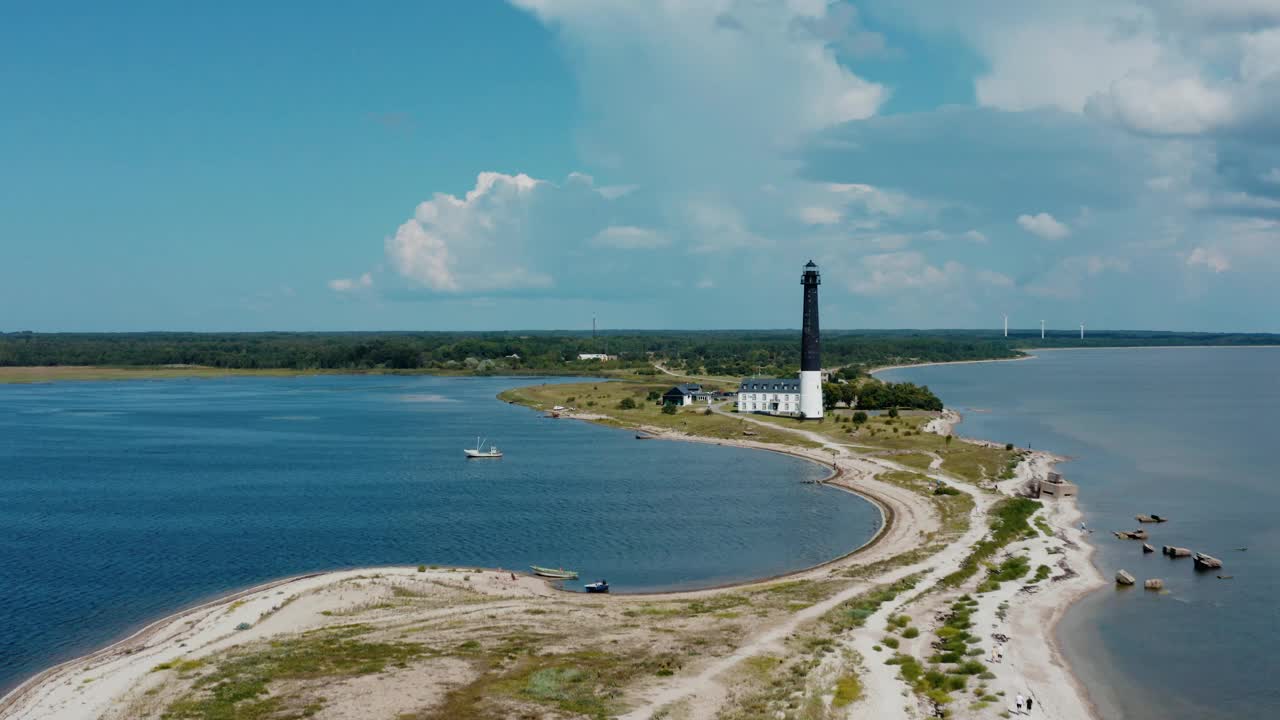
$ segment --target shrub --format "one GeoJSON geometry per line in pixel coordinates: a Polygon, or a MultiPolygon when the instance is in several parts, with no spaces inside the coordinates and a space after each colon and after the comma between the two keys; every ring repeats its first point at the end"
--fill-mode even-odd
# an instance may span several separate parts
{"type": "Polygon", "coordinates": [[[915,627],[908,627],[903,631],[902,636],[905,638],[910,639],[915,638],[919,636],[919,630],[915,627]]]}
{"type": "Polygon", "coordinates": [[[899,418],[899,412],[897,408],[893,407],[888,410],[888,416],[891,418],[899,418]]]}
{"type": "Polygon", "coordinates": [[[1011,443],[1006,443],[1005,448],[1006,451],[1012,451],[1013,449],[1013,444],[1011,443]]]}
{"type": "Polygon", "coordinates": [[[669,415],[675,415],[677,412],[676,405],[673,403],[667,403],[663,405],[662,412],[669,415]]]}
{"type": "Polygon", "coordinates": [[[661,394],[656,390],[652,390],[647,393],[646,400],[649,401],[656,401],[661,399],[661,394]]]}
{"type": "Polygon", "coordinates": [[[899,648],[899,640],[895,637],[887,635],[882,639],[881,644],[895,650],[899,648]]]}
{"type": "Polygon", "coordinates": [[[624,397],[619,403],[618,408],[624,410],[632,410],[637,408],[637,404],[633,398],[629,397],[624,397]]]}
{"type": "Polygon", "coordinates": [[[846,707],[861,697],[862,691],[861,685],[857,677],[851,674],[846,674],[839,678],[837,681],[832,705],[837,708],[846,707]]]}
{"type": "Polygon", "coordinates": [[[866,423],[868,419],[868,416],[866,412],[860,410],[854,412],[851,419],[853,423],[860,425],[866,423]]]}
{"type": "Polygon", "coordinates": [[[426,571],[426,566],[424,565],[419,565],[417,568],[417,572],[421,573],[426,571]]]}

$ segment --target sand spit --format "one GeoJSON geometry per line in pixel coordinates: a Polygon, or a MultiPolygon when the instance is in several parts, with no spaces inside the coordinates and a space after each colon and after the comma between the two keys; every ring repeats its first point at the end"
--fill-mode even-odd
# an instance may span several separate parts
{"type": "MultiPolygon", "coordinates": [[[[902,681],[885,640],[887,619],[907,615],[919,636],[901,636],[899,651],[926,661],[948,606],[965,593],[977,600],[972,622],[990,677],[973,683],[947,707],[956,718],[995,718],[1018,693],[1037,699],[1034,716],[1065,719],[1096,717],[1053,641],[1055,624],[1075,598],[1104,583],[1090,560],[1092,550],[1078,530],[1074,498],[1048,499],[1032,519],[1052,532],[1009,544],[993,560],[1023,553],[1032,568],[1048,566],[1050,576],[1036,581],[1029,575],[982,594],[975,591],[986,571],[952,588],[937,583],[959,567],[987,532],[988,513],[1003,498],[1050,471],[1057,457],[1027,452],[1012,479],[983,490],[941,470],[938,461],[926,471],[867,455],[818,433],[789,429],[823,446],[815,449],[774,446],[750,440],[704,438],[653,428],[658,437],[780,451],[836,467],[827,482],[868,498],[882,510],[883,528],[874,540],[837,560],[781,578],[689,592],[604,597],[562,592],[545,581],[511,571],[415,567],[369,568],[303,576],[261,586],[165,618],[120,643],[45,671],[0,700],[0,720],[70,718],[157,718],[174,702],[207,696],[199,682],[228,658],[244,658],[278,643],[298,642],[334,631],[360,632],[365,642],[430,649],[378,672],[315,680],[297,678],[271,683],[269,693],[290,708],[313,707],[315,718],[584,717],[578,706],[539,695],[540,683],[556,677],[558,658],[608,663],[607,714],[630,718],[797,718],[923,718],[935,715],[934,703],[902,681]],[[917,473],[973,499],[967,529],[949,535],[933,494],[881,478],[888,471],[917,473]],[[912,577],[916,585],[881,604],[857,627],[832,627],[827,619],[870,592],[912,577]],[[838,683],[855,676],[861,689],[856,698],[839,697],[838,683]],[[785,696],[769,688],[788,677],[785,696]],[[978,702],[977,682],[991,701],[978,702]],[[991,661],[998,646],[1004,658],[991,661]]],[[[941,416],[930,430],[949,434],[959,416],[941,416]]]]}

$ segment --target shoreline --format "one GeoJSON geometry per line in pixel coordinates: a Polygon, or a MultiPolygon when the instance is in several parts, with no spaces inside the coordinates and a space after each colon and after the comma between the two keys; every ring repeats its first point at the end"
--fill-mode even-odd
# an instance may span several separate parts
{"type": "MultiPolygon", "coordinates": [[[[838,482],[845,473],[842,469],[800,449],[768,446],[758,442],[695,436],[659,428],[645,428],[654,435],[653,439],[708,444],[779,453],[822,466],[830,472],[816,484],[827,485],[868,502],[879,512],[880,521],[874,534],[860,545],[833,558],[808,566],[777,574],[694,588],[610,593],[613,597],[653,599],[692,599],[729,590],[743,589],[801,578],[843,563],[873,548],[885,538],[894,527],[895,512],[886,499],[865,488],[860,489],[838,482]]],[[[130,654],[134,646],[145,647],[147,640],[194,615],[231,605],[242,599],[305,581],[359,574],[415,569],[411,566],[388,565],[341,568],[288,575],[251,586],[236,589],[146,622],[137,630],[102,647],[44,669],[26,678],[0,696],[0,718],[7,718],[8,710],[24,700],[24,696],[60,674],[82,666],[89,666],[120,651],[130,654]]],[[[558,596],[587,597],[586,593],[569,590],[561,582],[510,569],[436,564],[431,567],[450,572],[478,570],[485,573],[514,573],[521,578],[539,583],[558,596]]],[[[592,423],[599,418],[592,415],[567,413],[562,417],[592,423]]],[[[623,431],[634,431],[630,428],[614,428],[623,431]]]]}
{"type": "Polygon", "coordinates": [[[1034,359],[1038,357],[1029,353],[1019,357],[1009,358],[995,358],[975,360],[940,361],[920,363],[910,363],[875,367],[867,371],[869,375],[873,376],[879,372],[902,369],[948,365],[978,364],[1022,361],[1034,359]]]}
{"type": "MultiPolygon", "coordinates": [[[[286,577],[238,590],[162,617],[106,647],[43,670],[0,697],[0,718],[23,717],[43,709],[36,717],[58,717],[75,702],[94,704],[95,716],[109,717],[125,700],[136,705],[149,682],[155,691],[155,668],[187,658],[199,659],[251,642],[325,626],[328,621],[313,614],[300,620],[297,600],[370,576],[392,583],[420,581],[457,585],[460,571],[463,581],[500,585],[483,591],[567,603],[570,609],[599,604],[599,596],[564,590],[559,583],[505,570],[433,567],[425,574],[411,567],[389,566],[326,571],[286,577]],[[242,632],[233,622],[244,618],[253,622],[242,632]]],[[[654,428],[656,438],[779,452],[823,465],[832,471],[821,481],[869,501],[881,512],[880,528],[862,545],[824,563],[774,576],[690,590],[619,593],[602,604],[613,608],[638,607],[635,603],[705,599],[768,586],[834,577],[838,570],[862,567],[852,559],[868,554],[868,566],[916,548],[929,525],[921,517],[934,513],[930,500],[876,478],[886,468],[908,469],[887,458],[844,454],[837,463],[824,458],[830,449],[772,446],[756,441],[691,435],[677,430],[654,428]]],[[[1048,592],[1020,594],[1021,583],[1008,583],[1009,623],[1025,623],[1014,637],[1032,639],[1017,650],[1011,641],[1008,665],[991,667],[999,673],[992,687],[1008,686],[1010,696],[1021,685],[1039,684],[1053,706],[1081,706],[1091,718],[1099,717],[1079,677],[1069,669],[1055,636],[1058,623],[1072,605],[1102,582],[1092,562],[1093,546],[1087,541],[1075,544],[1086,564],[1048,592]]],[[[658,696],[681,704],[753,652],[776,646],[778,634],[796,632],[800,626],[861,591],[923,566],[943,566],[968,554],[972,542],[986,536],[986,512],[996,500],[1011,493],[985,494],[971,486],[961,489],[976,499],[965,541],[952,542],[948,549],[905,567],[893,567],[867,579],[846,581],[844,589],[787,620],[743,645],[699,676],[672,678],[676,685],[658,696]]],[[[1065,544],[1072,545],[1070,522],[1080,514],[1073,497],[1045,506],[1065,544]]],[[[1044,451],[1033,451],[1021,464],[1009,488],[1065,460],[1044,451]]],[[[903,708],[896,678],[868,684],[868,692],[903,708]]],[[[961,587],[930,594],[926,588],[902,604],[929,604],[957,594],[961,587]]],[[[643,700],[644,705],[627,716],[666,707],[657,700],[643,700]]],[[[963,417],[940,416],[946,435],[963,417]]],[[[602,416],[586,413],[565,415],[570,419],[599,422],[602,416]]],[[[984,597],[984,611],[995,614],[996,593],[984,597]]],[[[1015,551],[1013,542],[1003,553],[1015,551]]]]}

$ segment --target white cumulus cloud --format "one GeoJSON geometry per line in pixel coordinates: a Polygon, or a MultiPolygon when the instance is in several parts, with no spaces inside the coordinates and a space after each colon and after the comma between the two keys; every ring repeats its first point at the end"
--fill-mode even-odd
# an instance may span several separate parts
{"type": "Polygon", "coordinates": [[[1231,268],[1229,259],[1219,250],[1201,246],[1193,249],[1187,258],[1186,263],[1189,266],[1201,265],[1210,269],[1217,273],[1221,273],[1231,268]]]}
{"type": "Polygon", "coordinates": [[[373,287],[373,279],[371,273],[366,272],[355,278],[339,278],[328,281],[328,287],[332,290],[338,292],[349,292],[358,289],[373,287]]]}
{"type": "Polygon", "coordinates": [[[862,268],[848,275],[850,288],[856,294],[873,295],[902,292],[908,290],[937,290],[950,286],[964,274],[964,266],[954,261],[948,261],[939,265],[931,264],[922,253],[912,251],[876,254],[862,257],[862,268]]]}
{"type": "Polygon", "coordinates": [[[817,206],[809,206],[800,209],[797,214],[801,220],[807,224],[812,225],[833,225],[839,223],[843,216],[841,212],[832,208],[817,206]]]}
{"type": "Polygon", "coordinates": [[[1035,215],[1022,214],[1017,219],[1018,224],[1027,231],[1042,238],[1050,240],[1060,240],[1070,235],[1070,229],[1063,223],[1054,218],[1051,214],[1042,212],[1035,215]]]}
{"type": "Polygon", "coordinates": [[[669,239],[654,230],[646,228],[633,226],[609,226],[596,234],[592,239],[592,244],[599,246],[623,249],[651,249],[665,246],[669,244],[669,239]]]}

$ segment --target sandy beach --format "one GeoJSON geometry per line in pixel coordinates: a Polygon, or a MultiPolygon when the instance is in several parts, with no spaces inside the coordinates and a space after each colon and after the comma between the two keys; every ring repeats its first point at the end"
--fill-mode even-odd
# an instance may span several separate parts
{"type": "Polygon", "coordinates": [[[1014,362],[1034,359],[1036,356],[1032,354],[1027,354],[1023,356],[1012,358],[1000,358],[980,360],[966,360],[901,364],[877,367],[870,369],[867,373],[871,375],[881,372],[898,369],[925,367],[930,366],[949,365],[979,364],[1005,362],[1014,362]]]}
{"type": "MultiPolygon", "coordinates": [[[[985,672],[947,706],[953,718],[983,718],[1011,708],[1018,693],[1036,699],[1032,717],[1085,718],[1096,717],[1053,640],[1055,625],[1072,601],[1104,583],[1090,561],[1092,549],[1078,529],[1074,498],[1048,499],[1031,520],[1048,530],[1003,546],[991,563],[1022,554],[1030,568],[1048,567],[1047,578],[1008,581],[987,592],[973,592],[986,571],[952,588],[941,581],[961,566],[987,531],[992,506],[1049,472],[1057,457],[1028,452],[1009,479],[981,488],[942,471],[939,459],[922,471],[809,431],[790,430],[820,445],[811,449],[770,445],[750,440],[706,438],[650,427],[659,438],[782,451],[831,466],[834,451],[837,466],[828,482],[863,496],[881,508],[884,526],[872,541],[842,557],[786,577],[691,592],[602,596],[563,592],[542,579],[506,570],[402,567],[353,569],[292,578],[245,590],[158,621],[124,641],[40,673],[0,700],[0,719],[154,718],[176,703],[208,700],[209,671],[232,659],[255,658],[273,643],[304,643],[317,635],[357,626],[371,644],[419,643],[427,647],[460,649],[431,652],[412,662],[318,684],[304,677],[276,679],[264,690],[290,707],[312,707],[316,718],[499,717],[545,707],[530,700],[529,690],[481,700],[468,693],[496,672],[521,673],[538,662],[500,651],[505,637],[545,634],[538,657],[580,656],[590,648],[644,649],[645,663],[663,662],[661,672],[620,673],[609,714],[630,718],[754,717],[754,708],[767,707],[769,716],[786,718],[807,707],[811,717],[925,718],[937,713],[936,701],[916,691],[886,659],[897,653],[927,659],[950,604],[965,596],[976,599],[972,630],[985,672]],[[964,532],[949,534],[934,494],[885,480],[908,472],[952,488],[973,501],[964,532]],[[911,580],[914,586],[881,603],[856,627],[832,626],[832,618],[879,589],[911,580]],[[785,697],[761,678],[763,667],[807,667],[801,680],[790,679],[785,697]],[[904,615],[919,634],[892,638],[898,650],[888,650],[887,622],[904,615]],[[857,677],[860,691],[854,700],[837,699],[837,686],[845,677],[857,677]],[[464,699],[489,714],[457,715],[464,699]]],[[[928,423],[925,430],[949,435],[961,418],[949,412],[928,423]]]]}

